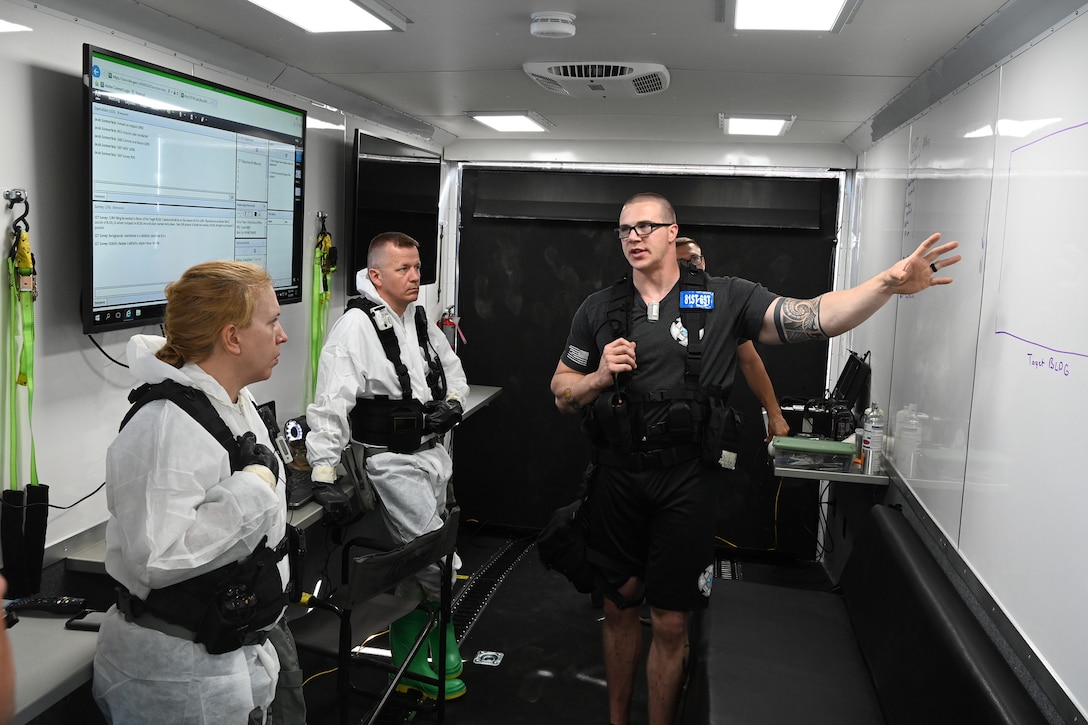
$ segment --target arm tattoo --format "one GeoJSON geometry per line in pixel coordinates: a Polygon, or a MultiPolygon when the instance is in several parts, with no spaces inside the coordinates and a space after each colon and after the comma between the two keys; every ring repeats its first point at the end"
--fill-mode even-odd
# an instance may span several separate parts
{"type": "Polygon", "coordinates": [[[820,325],[819,315],[821,298],[817,297],[809,300],[802,300],[784,297],[779,299],[774,314],[775,322],[779,337],[782,342],[789,343],[828,339],[820,325]]]}

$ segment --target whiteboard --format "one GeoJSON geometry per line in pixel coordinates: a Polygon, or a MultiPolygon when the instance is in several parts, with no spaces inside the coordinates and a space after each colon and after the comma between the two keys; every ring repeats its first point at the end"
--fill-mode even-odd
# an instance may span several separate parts
{"type": "Polygon", "coordinates": [[[1088,308],[1088,236],[1083,222],[1088,189],[1088,95],[1084,94],[1084,66],[1088,61],[1088,23],[1078,19],[1002,68],[993,196],[975,379],[976,392],[966,473],[959,549],[979,578],[1072,696],[1082,713],[1088,705],[1088,620],[1083,609],[1088,597],[1088,565],[1083,546],[1084,513],[1088,508],[1088,477],[1078,459],[1085,447],[1083,406],[1088,402],[1088,327],[1082,315],[1088,308]]]}
{"type": "MultiPolygon", "coordinates": [[[[1088,709],[1088,621],[1083,604],[1088,598],[1088,560],[1083,545],[1088,499],[1088,475],[1080,461],[1088,400],[1088,327],[1082,318],[1088,307],[1088,234],[1084,222],[1088,199],[1088,94],[1084,93],[1084,69],[1088,64],[1088,22],[1081,16],[1054,30],[991,73],[953,94],[908,125],[901,255],[908,253],[933,230],[960,241],[963,260],[949,272],[955,283],[897,301],[889,403],[890,462],[978,582],[1082,714],[1088,709]],[[896,450],[897,411],[912,402],[926,415],[921,454],[910,466],[896,450]]],[[[868,163],[881,156],[865,153],[866,174],[880,173],[868,163]]],[[[896,149],[904,148],[900,137],[888,140],[896,149]]]]}

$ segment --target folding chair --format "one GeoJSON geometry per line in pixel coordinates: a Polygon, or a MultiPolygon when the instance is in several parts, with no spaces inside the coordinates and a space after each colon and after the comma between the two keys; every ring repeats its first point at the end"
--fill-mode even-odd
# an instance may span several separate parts
{"type": "MultiPolygon", "coordinates": [[[[454,507],[449,513],[442,527],[394,549],[368,538],[355,538],[345,542],[342,554],[342,585],[326,599],[303,593],[298,604],[314,610],[289,622],[298,648],[334,659],[337,663],[336,691],[341,725],[349,723],[349,702],[353,694],[378,700],[365,722],[371,725],[377,720],[420,648],[426,646],[428,635],[437,628],[443,632],[450,621],[452,594],[452,564],[459,519],[459,508],[454,507]],[[391,624],[416,608],[427,611],[427,620],[401,667],[394,667],[382,657],[353,653],[353,649],[372,635],[387,630],[391,624]],[[442,584],[438,609],[429,603],[403,599],[390,593],[397,584],[436,562],[442,565],[442,584]],[[368,690],[352,681],[352,667],[370,666],[392,674],[386,687],[380,691],[368,690]],[[352,552],[360,547],[374,551],[353,556],[352,552]]],[[[426,681],[437,686],[438,695],[434,705],[439,723],[445,719],[445,685],[440,680],[412,674],[412,680],[426,681]]],[[[446,655],[446,637],[438,637],[440,650],[434,660],[441,667],[446,655]]],[[[422,702],[409,705],[414,709],[422,709],[422,702]]]]}

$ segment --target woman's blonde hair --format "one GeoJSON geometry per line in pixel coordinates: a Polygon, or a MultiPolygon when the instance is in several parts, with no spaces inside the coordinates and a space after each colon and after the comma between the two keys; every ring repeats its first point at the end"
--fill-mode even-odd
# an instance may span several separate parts
{"type": "Polygon", "coordinates": [[[166,343],[155,355],[162,361],[179,368],[187,362],[198,363],[211,356],[222,328],[232,324],[243,329],[250,324],[258,295],[262,290],[271,286],[271,279],[265,270],[254,264],[230,261],[214,261],[196,265],[187,270],[180,278],[166,286],[165,331],[166,343]]]}

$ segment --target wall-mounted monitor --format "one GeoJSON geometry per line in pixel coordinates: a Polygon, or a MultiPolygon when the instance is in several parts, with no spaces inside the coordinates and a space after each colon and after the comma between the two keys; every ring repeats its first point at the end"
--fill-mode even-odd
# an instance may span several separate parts
{"type": "Polygon", "coordinates": [[[354,167],[349,190],[352,232],[346,256],[350,271],[347,280],[349,296],[357,294],[355,272],[365,267],[370,240],[379,233],[399,230],[420,242],[421,284],[431,284],[437,280],[439,232],[439,211],[442,171],[440,158],[430,152],[394,142],[368,136],[357,130],[354,138],[353,155],[354,167]]]}
{"type": "Polygon", "coordinates": [[[195,263],[224,259],[255,262],[269,271],[280,304],[301,301],[302,293],[305,111],[91,45],[84,45],[84,132],[89,156],[89,238],[85,244],[81,307],[84,333],[156,323],[164,319],[165,287],[195,263]]]}

